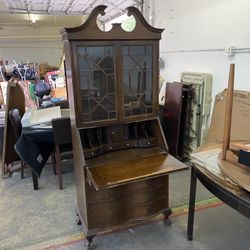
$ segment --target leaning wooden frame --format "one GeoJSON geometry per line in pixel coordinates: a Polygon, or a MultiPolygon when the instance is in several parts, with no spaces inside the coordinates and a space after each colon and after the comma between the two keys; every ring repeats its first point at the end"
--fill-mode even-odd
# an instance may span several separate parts
{"type": "Polygon", "coordinates": [[[250,148],[247,142],[230,143],[231,127],[232,121],[233,103],[234,83],[235,65],[231,63],[230,67],[230,71],[229,75],[227,96],[226,109],[225,115],[224,130],[222,151],[218,157],[218,162],[222,172],[229,178],[240,186],[250,192],[250,167],[239,162],[247,162],[241,159],[242,155],[245,157],[250,158],[250,153],[247,152],[250,148]]]}

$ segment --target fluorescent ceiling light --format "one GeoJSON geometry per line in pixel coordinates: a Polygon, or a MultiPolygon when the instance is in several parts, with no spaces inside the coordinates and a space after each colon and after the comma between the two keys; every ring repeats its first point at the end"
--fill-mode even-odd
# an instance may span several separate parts
{"type": "Polygon", "coordinates": [[[32,23],[36,23],[36,19],[34,14],[30,14],[30,16],[32,23]]]}

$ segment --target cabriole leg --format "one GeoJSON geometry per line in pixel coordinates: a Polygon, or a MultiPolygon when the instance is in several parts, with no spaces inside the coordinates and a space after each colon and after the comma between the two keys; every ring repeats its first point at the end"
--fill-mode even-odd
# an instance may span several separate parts
{"type": "Polygon", "coordinates": [[[169,217],[172,213],[172,211],[169,207],[169,209],[163,212],[164,216],[163,222],[164,224],[164,226],[168,226],[172,224],[172,222],[169,217]]]}

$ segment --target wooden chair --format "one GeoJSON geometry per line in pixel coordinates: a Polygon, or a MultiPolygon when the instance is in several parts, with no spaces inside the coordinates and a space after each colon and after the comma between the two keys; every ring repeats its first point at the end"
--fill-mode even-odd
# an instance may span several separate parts
{"type": "MultiPolygon", "coordinates": [[[[18,140],[21,134],[22,128],[21,120],[21,116],[19,110],[16,108],[10,110],[8,115],[9,115],[10,124],[11,124],[14,134],[16,140],[18,140]]],[[[24,163],[21,159],[21,178],[24,178],[24,163]]]]}
{"type": "MultiPolygon", "coordinates": [[[[21,120],[21,116],[19,110],[16,108],[9,110],[9,117],[10,123],[17,141],[21,135],[22,127],[21,120]]],[[[39,189],[38,188],[38,180],[37,176],[33,173],[32,172],[33,185],[35,190],[39,189]]],[[[56,174],[55,159],[55,154],[56,153],[52,152],[51,156],[54,173],[55,174],[56,174]]],[[[23,180],[24,176],[24,172],[25,164],[21,159],[21,177],[23,180]]]]}
{"type": "Polygon", "coordinates": [[[58,118],[52,119],[52,126],[54,138],[55,148],[56,169],[57,175],[58,173],[59,183],[59,189],[63,189],[62,168],[62,163],[61,165],[62,160],[71,159],[73,158],[72,142],[71,133],[71,129],[70,118],[68,117],[61,117],[63,118],[58,118]]]}

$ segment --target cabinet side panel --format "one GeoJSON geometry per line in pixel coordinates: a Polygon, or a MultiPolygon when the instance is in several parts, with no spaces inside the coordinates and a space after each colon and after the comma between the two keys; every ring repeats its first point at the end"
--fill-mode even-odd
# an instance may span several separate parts
{"type": "Polygon", "coordinates": [[[72,127],[72,141],[73,145],[74,163],[75,178],[76,184],[76,189],[77,203],[79,215],[81,220],[83,220],[82,222],[87,229],[88,227],[88,222],[87,213],[86,200],[85,179],[84,171],[85,163],[80,137],[78,129],[74,127],[74,124],[72,127]]]}
{"type": "Polygon", "coordinates": [[[74,75],[71,73],[73,72],[72,59],[73,55],[72,54],[72,47],[67,40],[64,43],[65,62],[65,70],[67,81],[68,100],[69,102],[71,125],[75,124],[75,109],[76,103],[75,105],[76,100],[75,97],[74,88],[75,86],[73,85],[74,81],[74,75]]]}
{"type": "Polygon", "coordinates": [[[72,64],[73,60],[73,52],[72,45],[70,45],[68,41],[64,42],[65,59],[66,73],[67,81],[68,95],[70,111],[71,126],[72,136],[73,154],[74,158],[74,171],[75,173],[76,185],[77,203],[79,215],[82,221],[87,228],[88,223],[87,218],[85,192],[85,184],[84,186],[85,181],[84,170],[85,162],[82,147],[79,131],[76,127],[76,110],[77,105],[76,100],[77,100],[76,95],[76,87],[74,83],[76,82],[75,75],[71,73],[74,72],[72,64]]]}

